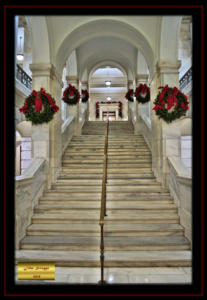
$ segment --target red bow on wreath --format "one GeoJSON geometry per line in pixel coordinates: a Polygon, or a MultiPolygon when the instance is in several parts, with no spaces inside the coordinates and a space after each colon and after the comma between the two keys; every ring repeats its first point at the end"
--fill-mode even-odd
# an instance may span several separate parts
{"type": "Polygon", "coordinates": [[[150,91],[149,87],[145,84],[140,84],[138,88],[137,89],[135,96],[138,96],[139,92],[143,95],[147,93],[147,91],[151,92],[150,91]]]}

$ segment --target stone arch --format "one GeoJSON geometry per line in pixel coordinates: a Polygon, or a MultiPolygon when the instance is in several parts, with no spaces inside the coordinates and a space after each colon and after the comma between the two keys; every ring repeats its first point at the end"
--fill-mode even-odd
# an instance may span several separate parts
{"type": "Polygon", "coordinates": [[[50,43],[51,39],[49,38],[48,29],[46,21],[46,17],[42,16],[28,16],[27,15],[26,20],[31,33],[32,39],[32,50],[33,64],[44,63],[51,63],[51,50],[50,43]]]}
{"type": "Polygon", "coordinates": [[[89,73],[88,78],[88,80],[90,80],[94,72],[99,68],[103,66],[108,65],[115,67],[121,70],[125,77],[127,77],[127,73],[124,67],[119,63],[113,60],[114,61],[110,60],[104,60],[106,61],[102,61],[96,64],[92,67],[90,69],[88,73],[89,73]]]}
{"type": "Polygon", "coordinates": [[[150,66],[150,72],[152,72],[154,68],[154,54],[150,45],[145,36],[136,29],[130,25],[122,21],[116,21],[112,19],[103,19],[101,20],[97,20],[85,23],[77,28],[70,34],[64,40],[58,50],[56,57],[56,67],[60,70],[62,70],[64,64],[71,52],[85,42],[96,37],[105,37],[103,36],[117,37],[126,41],[130,44],[134,46],[141,51],[144,55],[147,62],[148,66],[150,66]]]}

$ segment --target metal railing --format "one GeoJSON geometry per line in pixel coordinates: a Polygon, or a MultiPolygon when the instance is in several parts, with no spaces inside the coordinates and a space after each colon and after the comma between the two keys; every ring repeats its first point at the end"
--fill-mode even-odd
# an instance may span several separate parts
{"type": "Polygon", "coordinates": [[[102,284],[106,284],[106,282],[104,279],[104,217],[107,216],[106,213],[106,193],[107,173],[107,163],[108,143],[108,137],[109,121],[107,120],[106,128],[105,132],[105,136],[104,155],[103,172],[102,187],[101,202],[100,219],[99,223],[101,231],[100,251],[100,255],[101,273],[101,280],[97,283],[102,284]]]}
{"type": "Polygon", "coordinates": [[[24,85],[29,89],[32,90],[32,79],[17,63],[16,68],[16,78],[24,85]]]}
{"type": "Polygon", "coordinates": [[[189,82],[193,81],[192,80],[192,66],[183,76],[180,80],[179,83],[181,91],[182,90],[189,84],[189,82]]]}

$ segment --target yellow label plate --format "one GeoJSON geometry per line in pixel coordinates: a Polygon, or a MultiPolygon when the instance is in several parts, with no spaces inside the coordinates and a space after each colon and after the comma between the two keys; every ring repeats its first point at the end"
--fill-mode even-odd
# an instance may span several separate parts
{"type": "Polygon", "coordinates": [[[50,263],[40,262],[39,263],[33,262],[28,263],[20,262],[18,264],[18,280],[54,280],[55,278],[55,265],[54,263],[50,263]]]}

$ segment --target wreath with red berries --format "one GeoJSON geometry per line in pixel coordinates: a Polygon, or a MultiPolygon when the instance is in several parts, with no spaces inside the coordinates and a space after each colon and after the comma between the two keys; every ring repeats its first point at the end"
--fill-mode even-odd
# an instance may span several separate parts
{"type": "Polygon", "coordinates": [[[64,91],[62,99],[64,102],[70,105],[74,105],[78,103],[80,98],[80,95],[78,91],[75,87],[70,84],[69,84],[67,88],[64,91]]]}
{"type": "Polygon", "coordinates": [[[189,102],[186,95],[185,95],[175,87],[174,88],[168,87],[168,85],[164,86],[166,87],[160,87],[158,88],[163,90],[158,93],[157,97],[154,102],[155,106],[154,106],[153,110],[155,110],[156,114],[160,118],[164,119],[167,123],[171,123],[174,120],[186,115],[186,112],[189,108],[188,103],[189,105],[189,102]]]}
{"type": "Polygon", "coordinates": [[[139,87],[138,86],[135,92],[135,95],[136,99],[139,103],[143,103],[143,104],[150,101],[150,91],[149,87],[145,84],[140,84],[139,87]]]}
{"type": "Polygon", "coordinates": [[[53,119],[53,115],[59,110],[59,107],[55,104],[55,100],[52,98],[50,94],[46,93],[44,89],[42,87],[38,92],[34,90],[32,92],[25,100],[24,106],[18,110],[23,113],[24,113],[26,120],[31,121],[33,125],[41,124],[43,123],[47,123],[53,119]]]}
{"type": "Polygon", "coordinates": [[[133,89],[129,89],[125,96],[126,99],[132,102],[134,102],[133,94],[134,95],[133,89]]]}
{"type": "Polygon", "coordinates": [[[83,90],[82,88],[81,92],[82,96],[82,102],[85,103],[87,102],[89,98],[89,94],[87,90],[83,90]]]}

